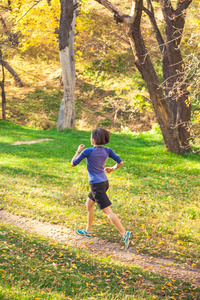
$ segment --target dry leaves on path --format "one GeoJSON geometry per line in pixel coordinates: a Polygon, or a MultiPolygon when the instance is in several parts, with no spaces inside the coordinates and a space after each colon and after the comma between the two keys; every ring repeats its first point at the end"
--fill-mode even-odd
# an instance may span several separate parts
{"type": "Polygon", "coordinates": [[[27,218],[17,215],[12,214],[4,210],[0,210],[0,222],[4,223],[4,222],[18,227],[27,231],[36,233],[41,236],[52,239],[58,242],[81,248],[89,252],[94,252],[103,256],[108,256],[114,259],[130,265],[141,267],[143,269],[174,279],[181,279],[190,282],[194,287],[200,286],[200,270],[185,263],[181,264],[165,258],[155,257],[137,252],[134,247],[130,247],[127,251],[121,249],[121,245],[106,241],[97,237],[90,238],[86,238],[78,235],[73,231],[63,225],[52,224],[47,222],[41,222],[34,219],[27,218]]]}

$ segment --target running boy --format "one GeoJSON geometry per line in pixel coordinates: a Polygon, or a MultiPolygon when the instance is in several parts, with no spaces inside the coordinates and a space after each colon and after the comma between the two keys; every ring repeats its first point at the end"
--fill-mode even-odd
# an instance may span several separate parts
{"type": "Polygon", "coordinates": [[[96,203],[101,210],[105,213],[112,223],[118,230],[120,232],[125,243],[125,250],[129,247],[131,235],[131,231],[125,231],[125,230],[119,219],[113,212],[110,206],[111,202],[106,193],[109,187],[108,179],[105,173],[110,173],[115,170],[122,166],[123,162],[120,157],[116,155],[112,149],[107,147],[101,147],[109,142],[110,134],[106,129],[98,128],[93,130],[91,134],[91,145],[95,146],[92,148],[88,148],[83,151],[82,150],[86,146],[82,144],[78,146],[78,149],[71,162],[71,166],[73,167],[77,165],[85,158],[87,159],[87,167],[91,191],[88,196],[86,204],[88,215],[87,228],[82,230],[78,229],[76,233],[89,237],[93,236],[91,232],[93,223],[94,215],[94,210],[93,205],[96,203]],[[112,167],[107,167],[104,169],[105,164],[108,157],[112,158],[117,163],[112,167]]]}

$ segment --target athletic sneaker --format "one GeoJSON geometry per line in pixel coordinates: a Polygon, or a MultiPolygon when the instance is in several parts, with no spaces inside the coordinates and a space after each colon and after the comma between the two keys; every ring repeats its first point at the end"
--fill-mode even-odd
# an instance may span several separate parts
{"type": "Polygon", "coordinates": [[[125,231],[125,233],[123,239],[125,243],[125,250],[127,250],[129,246],[131,237],[131,232],[129,231],[125,231]]]}
{"type": "Polygon", "coordinates": [[[92,233],[91,232],[87,232],[86,229],[80,230],[79,228],[77,231],[78,234],[83,235],[86,237],[91,237],[92,235],[92,233]]]}

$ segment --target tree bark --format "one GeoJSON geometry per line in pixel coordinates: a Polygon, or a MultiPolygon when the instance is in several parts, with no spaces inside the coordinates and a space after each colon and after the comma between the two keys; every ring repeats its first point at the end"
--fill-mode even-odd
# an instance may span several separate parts
{"type": "Polygon", "coordinates": [[[62,72],[63,85],[64,89],[64,95],[60,107],[58,119],[57,128],[59,130],[67,128],[75,128],[75,98],[74,94],[75,82],[75,71],[74,48],[74,33],[75,25],[76,9],[75,4],[76,6],[76,0],[61,0],[61,12],[59,34],[59,40],[60,60],[62,72]]]}
{"type": "Polygon", "coordinates": [[[2,65],[2,81],[0,81],[0,84],[2,92],[2,120],[6,120],[6,101],[5,86],[5,77],[4,68],[2,65]]]}
{"type": "Polygon", "coordinates": [[[172,7],[170,1],[159,0],[162,10],[164,16],[166,37],[165,60],[163,64],[163,73],[165,80],[165,92],[166,98],[170,106],[173,113],[175,125],[178,129],[179,135],[179,140],[180,144],[184,151],[190,151],[189,140],[189,131],[191,115],[191,103],[188,102],[188,98],[189,94],[187,90],[187,83],[184,79],[185,72],[183,60],[180,48],[183,30],[185,22],[186,13],[185,10],[193,0],[182,0],[177,1],[177,7],[175,11],[172,7]]]}
{"type": "Polygon", "coordinates": [[[174,125],[173,114],[164,96],[159,80],[152,63],[149,55],[147,52],[143,38],[141,33],[140,26],[143,5],[143,1],[139,0],[135,0],[133,4],[135,7],[135,13],[134,22],[131,23],[129,32],[129,36],[131,44],[135,57],[135,64],[142,76],[147,85],[148,90],[156,116],[162,132],[164,142],[166,146],[170,152],[181,153],[182,151],[179,142],[178,133],[177,129],[174,125]]]}
{"type": "Polygon", "coordinates": [[[179,154],[189,150],[189,134],[188,127],[190,119],[190,114],[191,108],[187,101],[188,94],[186,89],[187,85],[183,82],[182,77],[184,73],[183,64],[181,54],[179,47],[184,24],[184,11],[192,0],[179,0],[177,6],[177,12],[173,11],[170,0],[159,0],[164,10],[165,15],[167,43],[165,43],[159,30],[154,15],[153,8],[151,4],[151,0],[147,0],[148,8],[144,8],[143,4],[143,0],[132,0],[132,8],[129,16],[124,14],[117,9],[107,0],[95,0],[110,10],[114,15],[114,19],[118,22],[125,23],[128,30],[128,34],[135,59],[135,65],[140,72],[147,86],[155,113],[163,135],[164,142],[169,151],[179,154]],[[163,58],[163,75],[165,86],[164,90],[162,87],[155,70],[149,55],[147,52],[140,28],[142,10],[146,11],[150,17],[163,58]],[[177,22],[172,22],[174,15],[177,22]],[[172,95],[175,92],[175,102],[172,95]]]}

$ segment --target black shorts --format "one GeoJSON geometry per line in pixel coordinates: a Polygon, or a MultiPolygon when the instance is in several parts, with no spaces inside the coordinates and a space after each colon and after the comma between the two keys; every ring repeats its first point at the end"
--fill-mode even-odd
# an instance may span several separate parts
{"type": "Polygon", "coordinates": [[[97,204],[100,209],[103,209],[111,205],[111,202],[108,197],[106,193],[109,187],[109,182],[107,181],[98,183],[90,184],[91,191],[88,196],[90,199],[97,203],[97,204]]]}

